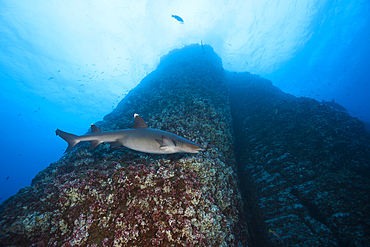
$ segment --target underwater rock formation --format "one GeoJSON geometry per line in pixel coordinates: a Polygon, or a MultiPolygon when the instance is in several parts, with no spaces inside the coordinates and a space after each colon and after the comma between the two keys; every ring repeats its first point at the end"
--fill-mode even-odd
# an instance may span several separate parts
{"type": "Polygon", "coordinates": [[[271,81],[246,73],[227,73],[230,86],[230,97],[234,122],[234,133],[236,137],[238,171],[242,192],[247,203],[247,210],[252,246],[282,246],[278,238],[271,233],[272,230],[280,234],[286,246],[370,246],[370,136],[363,123],[345,113],[337,111],[312,99],[294,97],[284,93],[272,85],[271,81]]]}
{"type": "Polygon", "coordinates": [[[133,114],[138,113],[150,127],[171,132],[184,137],[203,146],[207,150],[195,155],[190,154],[156,155],[137,152],[124,148],[116,150],[110,149],[108,144],[102,144],[88,152],[88,144],[79,144],[59,160],[40,172],[33,180],[31,186],[23,189],[0,205],[0,246],[7,246],[165,246],[248,246],[248,232],[241,195],[238,184],[233,146],[232,122],[226,76],[220,59],[209,46],[204,46],[206,53],[198,44],[173,51],[161,60],[158,69],[146,76],[135,89],[131,90],[114,111],[106,116],[103,121],[95,124],[104,131],[128,128],[133,125],[133,114]]]}

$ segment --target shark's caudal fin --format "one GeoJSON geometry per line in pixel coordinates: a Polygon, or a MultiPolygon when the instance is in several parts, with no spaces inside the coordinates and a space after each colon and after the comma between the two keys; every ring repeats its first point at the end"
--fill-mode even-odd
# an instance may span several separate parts
{"type": "Polygon", "coordinates": [[[58,129],[54,132],[56,132],[56,135],[58,135],[66,141],[69,143],[68,147],[65,152],[67,152],[71,149],[78,143],[80,142],[77,138],[78,136],[71,134],[65,132],[58,129]]]}

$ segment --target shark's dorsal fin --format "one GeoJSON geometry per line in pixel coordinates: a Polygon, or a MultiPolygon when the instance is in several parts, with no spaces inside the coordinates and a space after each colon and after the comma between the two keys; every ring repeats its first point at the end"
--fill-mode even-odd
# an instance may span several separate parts
{"type": "Polygon", "coordinates": [[[147,124],[145,122],[139,115],[135,113],[134,115],[135,121],[135,123],[133,127],[131,128],[148,128],[147,124]]]}
{"type": "Polygon", "coordinates": [[[102,131],[98,128],[98,127],[93,124],[91,124],[91,133],[98,132],[102,131]]]}

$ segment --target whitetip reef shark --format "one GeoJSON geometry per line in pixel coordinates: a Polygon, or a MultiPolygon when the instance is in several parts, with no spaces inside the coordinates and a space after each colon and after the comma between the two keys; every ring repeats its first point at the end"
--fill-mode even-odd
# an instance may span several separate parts
{"type": "Polygon", "coordinates": [[[79,136],[64,132],[58,129],[54,132],[70,144],[69,145],[65,152],[67,152],[80,142],[89,141],[91,144],[89,151],[104,142],[109,142],[112,148],[118,148],[122,146],[126,147],[130,149],[142,152],[156,154],[190,153],[198,153],[204,149],[199,145],[175,134],[156,129],[149,128],[143,119],[138,114],[134,114],[135,124],[131,129],[127,129],[111,131],[102,131],[92,123],[91,126],[91,133],[79,136]]]}

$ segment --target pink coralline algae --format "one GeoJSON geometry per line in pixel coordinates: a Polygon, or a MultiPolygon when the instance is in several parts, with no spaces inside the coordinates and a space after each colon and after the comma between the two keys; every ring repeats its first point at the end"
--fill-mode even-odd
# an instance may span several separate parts
{"type": "Polygon", "coordinates": [[[63,244],[62,247],[73,246],[80,246],[86,244],[89,234],[89,229],[93,222],[90,216],[86,220],[86,217],[82,214],[81,214],[78,219],[75,220],[74,225],[74,229],[71,236],[65,241],[67,242],[63,244]]]}

